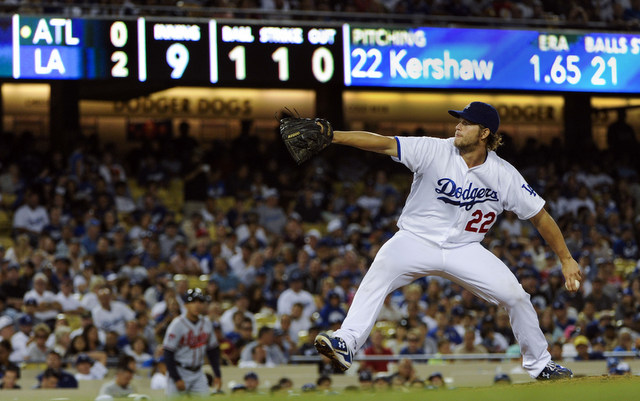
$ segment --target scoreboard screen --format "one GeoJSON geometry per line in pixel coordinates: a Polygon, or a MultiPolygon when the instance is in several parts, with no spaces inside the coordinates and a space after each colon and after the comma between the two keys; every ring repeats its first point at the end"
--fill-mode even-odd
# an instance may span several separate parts
{"type": "Polygon", "coordinates": [[[188,19],[152,17],[126,18],[72,18],[15,14],[0,18],[0,79],[55,80],[89,80],[145,82],[195,86],[305,88],[327,85],[354,87],[484,90],[610,93],[640,93],[640,34],[575,31],[553,31],[416,27],[374,27],[355,24],[309,23],[285,23],[214,19],[188,19]]]}
{"type": "Polygon", "coordinates": [[[0,21],[0,77],[11,77],[15,79],[128,80],[143,82],[172,82],[189,85],[263,86],[307,87],[316,83],[342,83],[342,30],[335,26],[304,26],[221,22],[214,20],[188,20],[144,18],[118,20],[29,16],[15,15],[0,21]]]}
{"type": "Polygon", "coordinates": [[[287,86],[294,85],[305,87],[336,81],[342,84],[342,44],[341,29],[334,27],[308,26],[285,26],[218,23],[218,47],[217,51],[220,83],[265,86],[287,86]]]}
{"type": "Polygon", "coordinates": [[[12,77],[12,35],[11,37],[12,30],[11,17],[0,17],[0,78],[12,77]]]}
{"type": "Polygon", "coordinates": [[[640,93],[640,34],[635,34],[483,29],[439,28],[392,29],[357,27],[344,25],[345,85],[351,86],[434,88],[546,91],[610,92],[640,93]]]}

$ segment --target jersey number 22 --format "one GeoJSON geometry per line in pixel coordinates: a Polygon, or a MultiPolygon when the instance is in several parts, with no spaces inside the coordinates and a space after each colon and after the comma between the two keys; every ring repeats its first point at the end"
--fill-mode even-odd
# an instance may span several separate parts
{"type": "Polygon", "coordinates": [[[473,219],[468,222],[465,228],[466,231],[481,233],[485,233],[489,230],[497,215],[493,212],[488,212],[487,214],[483,214],[481,210],[477,210],[472,213],[473,219]]]}

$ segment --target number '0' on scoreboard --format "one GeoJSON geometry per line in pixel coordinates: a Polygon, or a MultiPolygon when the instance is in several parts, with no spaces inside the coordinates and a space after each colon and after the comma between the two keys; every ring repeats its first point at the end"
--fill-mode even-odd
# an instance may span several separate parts
{"type": "Polygon", "coordinates": [[[288,26],[240,25],[220,24],[218,34],[220,40],[218,44],[218,58],[220,81],[229,84],[260,85],[284,85],[305,87],[314,82],[325,83],[334,80],[336,68],[341,69],[340,30],[333,28],[320,28],[304,26],[288,26]]]}

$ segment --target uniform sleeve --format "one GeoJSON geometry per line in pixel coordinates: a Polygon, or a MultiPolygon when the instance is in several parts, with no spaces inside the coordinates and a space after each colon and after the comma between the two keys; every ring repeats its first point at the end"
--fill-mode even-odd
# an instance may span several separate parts
{"type": "Polygon", "coordinates": [[[163,341],[163,348],[167,350],[174,351],[178,348],[179,342],[182,336],[179,321],[180,318],[175,318],[169,325],[165,333],[163,341]]]}
{"type": "Polygon", "coordinates": [[[220,351],[219,347],[217,347],[212,349],[207,350],[208,359],[214,373],[215,377],[221,378],[220,363],[220,351]]]}
{"type": "Polygon", "coordinates": [[[435,138],[425,137],[395,137],[398,145],[398,158],[394,157],[393,159],[403,164],[414,173],[425,169],[431,162],[437,153],[439,148],[444,142],[443,140],[435,138]]]}
{"type": "Polygon", "coordinates": [[[536,193],[515,168],[510,165],[508,166],[509,178],[508,187],[504,201],[504,209],[515,212],[520,219],[525,220],[532,218],[544,207],[545,202],[543,198],[536,193]]]}

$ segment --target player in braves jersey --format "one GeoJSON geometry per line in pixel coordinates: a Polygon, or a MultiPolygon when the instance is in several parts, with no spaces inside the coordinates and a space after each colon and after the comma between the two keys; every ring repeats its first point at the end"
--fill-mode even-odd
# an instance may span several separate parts
{"type": "Polygon", "coordinates": [[[532,378],[544,380],[572,377],[572,371],[553,362],[547,349],[548,345],[529,297],[507,266],[479,243],[504,209],[515,212],[520,219],[529,219],[560,259],[568,290],[576,291],[582,276],[577,263],[569,253],[562,234],[553,218],[543,208],[545,202],[525,181],[516,169],[493,152],[502,143],[498,133],[499,115],[493,106],[480,102],[472,102],[461,111],[449,110],[450,114],[459,119],[453,138],[443,139],[424,137],[388,137],[361,131],[334,131],[333,142],[388,155],[414,172],[412,186],[398,222],[399,231],[381,247],[359,287],[343,324],[332,336],[322,333],[315,338],[315,345],[320,353],[332,359],[333,365],[344,371],[350,367],[353,354],[362,347],[370,332],[387,294],[421,277],[428,275],[440,276],[459,284],[481,298],[505,308],[509,315],[512,328],[523,355],[523,366],[532,378]]]}
{"type": "Polygon", "coordinates": [[[202,369],[205,353],[206,353],[214,373],[214,386],[218,392],[221,386],[220,357],[219,345],[211,322],[208,317],[202,316],[206,307],[206,298],[200,289],[189,289],[183,297],[185,304],[186,313],[175,318],[169,325],[166,331],[163,343],[165,361],[169,377],[166,389],[167,396],[189,394],[208,395],[210,391],[206,377],[202,369]]]}

